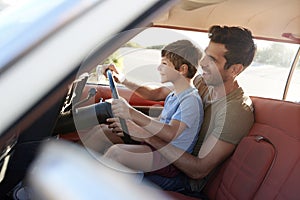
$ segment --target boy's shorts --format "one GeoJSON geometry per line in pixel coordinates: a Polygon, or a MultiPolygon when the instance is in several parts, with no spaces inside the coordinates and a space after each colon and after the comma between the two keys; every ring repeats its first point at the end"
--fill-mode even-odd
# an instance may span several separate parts
{"type": "Polygon", "coordinates": [[[153,153],[153,163],[152,165],[154,169],[158,169],[157,170],[150,172],[145,173],[148,174],[153,174],[160,175],[166,177],[173,177],[179,174],[180,173],[179,169],[172,164],[170,162],[168,165],[168,162],[156,149],[149,145],[145,143],[144,145],[146,145],[150,147],[153,153]],[[160,168],[161,166],[166,166],[161,168],[160,168]]]}

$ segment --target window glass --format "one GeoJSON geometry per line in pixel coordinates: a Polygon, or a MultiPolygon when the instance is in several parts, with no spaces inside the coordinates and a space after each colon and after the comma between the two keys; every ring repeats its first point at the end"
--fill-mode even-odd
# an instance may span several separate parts
{"type": "Polygon", "coordinates": [[[268,98],[281,99],[283,98],[284,91],[286,83],[289,73],[292,62],[296,54],[299,45],[259,40],[255,40],[257,47],[257,52],[253,62],[246,70],[239,75],[238,79],[239,83],[244,89],[247,94],[253,96],[259,96],[268,98]]]}
{"type": "Polygon", "coordinates": [[[294,70],[293,74],[288,91],[287,93],[286,100],[300,103],[300,60],[299,58],[296,69],[294,70]]]}
{"type": "MultiPolygon", "coordinates": [[[[133,38],[119,49],[107,59],[106,63],[115,63],[119,71],[123,73],[130,80],[140,84],[160,84],[160,77],[157,68],[160,62],[160,51],[165,45],[180,39],[188,39],[203,50],[208,45],[209,41],[207,33],[160,28],[155,28],[151,27],[143,31],[133,38]]],[[[286,83],[290,70],[291,65],[299,47],[297,44],[285,43],[261,40],[255,40],[257,47],[257,51],[253,62],[247,69],[238,76],[238,81],[248,95],[253,96],[258,96],[277,99],[282,99],[286,83]]],[[[299,101],[300,75],[300,69],[299,64],[294,73],[295,78],[293,78],[287,98],[288,100],[299,101]]],[[[97,78],[96,68],[94,74],[90,77],[89,82],[105,84],[109,84],[104,76],[97,78]]],[[[201,74],[201,67],[199,71],[201,74]]]]}
{"type": "MultiPolygon", "coordinates": [[[[104,62],[107,63],[114,63],[117,67],[118,71],[123,72],[128,80],[133,81],[140,84],[155,85],[160,84],[160,76],[157,70],[158,65],[160,64],[161,58],[160,56],[161,50],[164,46],[172,42],[182,39],[187,39],[191,41],[196,45],[202,49],[207,45],[208,41],[207,33],[203,33],[188,31],[183,31],[171,29],[159,28],[152,27],[145,30],[133,38],[114,53],[104,62]]],[[[103,76],[97,77],[97,69],[95,68],[92,73],[88,81],[90,83],[108,84],[107,79],[103,76]]]]}

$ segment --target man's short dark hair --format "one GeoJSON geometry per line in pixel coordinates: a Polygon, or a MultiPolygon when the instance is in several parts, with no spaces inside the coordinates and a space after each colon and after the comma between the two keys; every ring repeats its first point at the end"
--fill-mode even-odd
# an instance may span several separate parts
{"type": "Polygon", "coordinates": [[[243,64],[244,68],[248,67],[251,63],[254,57],[256,51],[256,47],[254,43],[251,31],[245,28],[240,27],[216,26],[212,26],[209,30],[209,37],[211,41],[217,43],[224,44],[227,51],[224,56],[226,61],[224,68],[227,69],[234,64],[243,64]]]}

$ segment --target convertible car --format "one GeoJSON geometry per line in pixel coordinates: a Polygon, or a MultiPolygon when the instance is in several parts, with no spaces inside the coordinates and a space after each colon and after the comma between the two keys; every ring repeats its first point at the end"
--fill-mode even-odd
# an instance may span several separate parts
{"type": "MultiPolygon", "coordinates": [[[[98,105],[112,98],[123,97],[134,107],[148,115],[154,117],[159,115],[164,105],[164,101],[151,101],[142,98],[121,84],[116,83],[102,74],[101,69],[105,63],[114,63],[119,71],[132,81],[152,87],[160,86],[159,75],[156,69],[160,61],[160,51],[163,46],[179,39],[188,39],[204,50],[208,42],[208,28],[213,25],[241,26],[251,30],[258,50],[251,66],[239,76],[238,81],[252,100],[254,105],[255,122],[249,133],[240,143],[232,156],[225,161],[203,190],[208,199],[285,199],[300,199],[300,120],[300,0],[149,0],[145,1],[133,0],[96,0],[8,1],[1,0],[0,7],[0,91],[2,95],[0,107],[0,199],[174,199],[198,199],[175,192],[161,190],[146,184],[136,184],[136,176],[132,176],[131,170],[111,161],[106,160],[86,143],[85,135],[101,122],[98,105]]],[[[201,74],[201,68],[197,73],[201,74]]]]}

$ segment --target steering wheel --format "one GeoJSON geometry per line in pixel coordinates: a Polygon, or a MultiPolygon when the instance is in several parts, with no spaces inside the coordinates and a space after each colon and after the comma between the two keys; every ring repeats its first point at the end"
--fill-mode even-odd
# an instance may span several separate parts
{"type": "MultiPolygon", "coordinates": [[[[112,74],[111,70],[107,70],[106,73],[109,80],[109,84],[112,94],[113,99],[119,99],[119,95],[116,87],[115,84],[112,74]]],[[[124,138],[123,138],[125,143],[128,144],[134,143],[133,142],[133,141],[130,136],[128,130],[125,120],[123,118],[119,118],[121,126],[122,129],[124,134],[124,138]]]]}

